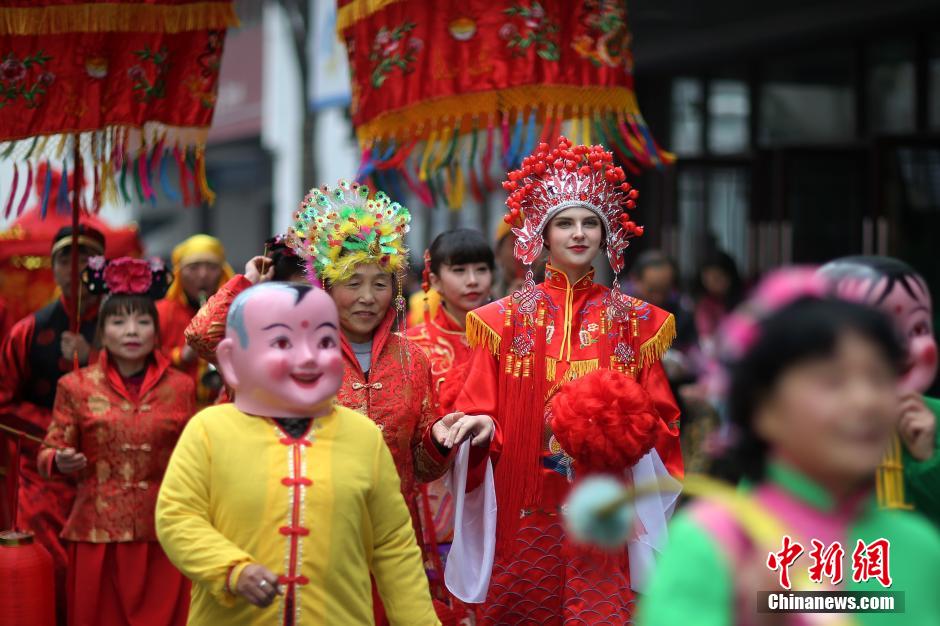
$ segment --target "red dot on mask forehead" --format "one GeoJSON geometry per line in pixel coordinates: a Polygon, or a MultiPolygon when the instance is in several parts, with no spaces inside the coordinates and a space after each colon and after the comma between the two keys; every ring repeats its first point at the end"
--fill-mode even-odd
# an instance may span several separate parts
{"type": "Polygon", "coordinates": [[[301,322],[301,327],[305,329],[309,327],[309,322],[305,320],[301,322]]]}

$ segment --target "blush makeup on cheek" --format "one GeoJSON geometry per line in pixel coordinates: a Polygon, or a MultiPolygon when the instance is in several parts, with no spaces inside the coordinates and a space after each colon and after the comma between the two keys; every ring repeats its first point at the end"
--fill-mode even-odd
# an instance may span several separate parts
{"type": "Polygon", "coordinates": [[[931,343],[922,350],[924,362],[930,365],[936,364],[938,355],[937,351],[937,347],[935,344],[931,343]]]}
{"type": "Polygon", "coordinates": [[[289,375],[291,370],[289,362],[283,358],[279,358],[268,364],[266,368],[270,379],[275,380],[283,379],[289,375]]]}

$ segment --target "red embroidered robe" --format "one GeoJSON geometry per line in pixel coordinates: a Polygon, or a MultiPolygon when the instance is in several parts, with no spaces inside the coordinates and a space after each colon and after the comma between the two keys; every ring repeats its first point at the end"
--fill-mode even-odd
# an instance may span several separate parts
{"type": "MultiPolygon", "coordinates": [[[[66,375],[60,380],[52,420],[44,441],[54,447],[72,447],[85,455],[88,460],[87,468],[67,478],[77,483],[76,496],[62,534],[67,540],[96,543],[139,541],[156,541],[154,529],[154,511],[161,480],[174,447],[186,423],[196,411],[194,385],[189,377],[171,367],[166,357],[157,352],[145,375],[138,394],[127,389],[119,373],[109,362],[106,351],[96,364],[66,375]]],[[[39,452],[38,463],[40,472],[47,477],[61,475],[54,467],[55,449],[47,448],[39,452]]]]}
{"type": "Polygon", "coordinates": [[[420,346],[429,359],[435,393],[439,404],[438,411],[439,415],[445,415],[453,411],[453,404],[463,384],[463,380],[472,352],[468,344],[465,331],[458,322],[447,310],[445,306],[439,306],[427,322],[423,322],[408,329],[407,334],[408,339],[420,346]]]}
{"type": "MultiPolygon", "coordinates": [[[[484,624],[543,624],[594,623],[625,624],[630,620],[633,598],[626,550],[615,553],[592,551],[568,542],[559,514],[576,468],[550,431],[550,400],[563,383],[604,365],[635,377],[651,396],[662,420],[655,448],[670,475],[681,478],[683,469],[678,434],[679,412],[659,359],[675,336],[674,316],[645,302],[627,297],[626,320],[619,322],[608,319],[606,303],[611,290],[593,282],[593,271],[571,286],[565,274],[547,266],[545,282],[537,286],[531,314],[518,311],[527,302],[504,298],[468,314],[467,335],[474,352],[464,388],[455,406],[464,413],[492,415],[498,430],[490,447],[491,458],[498,458],[494,473],[497,504],[497,552],[484,611],[484,624]]],[[[468,479],[468,491],[480,481],[483,463],[475,464],[468,479]]]]}

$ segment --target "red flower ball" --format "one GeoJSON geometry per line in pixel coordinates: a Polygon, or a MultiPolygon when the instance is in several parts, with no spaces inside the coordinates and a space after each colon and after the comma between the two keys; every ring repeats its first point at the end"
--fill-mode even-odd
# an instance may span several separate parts
{"type": "Polygon", "coordinates": [[[576,469],[585,472],[621,472],[635,465],[654,445],[661,426],[661,420],[647,391],[630,377],[612,370],[600,369],[565,384],[552,399],[552,429],[556,438],[563,448],[576,462],[576,469]]]}

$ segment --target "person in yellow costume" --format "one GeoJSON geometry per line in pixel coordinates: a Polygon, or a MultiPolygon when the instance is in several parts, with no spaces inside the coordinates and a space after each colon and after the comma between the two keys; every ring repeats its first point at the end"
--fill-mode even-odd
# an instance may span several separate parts
{"type": "Polygon", "coordinates": [[[225,250],[219,239],[203,234],[197,234],[178,244],[172,252],[173,280],[164,298],[156,303],[160,322],[161,348],[173,365],[191,376],[196,384],[197,400],[203,406],[212,403],[221,388],[220,380],[211,374],[208,364],[197,356],[195,351],[186,345],[184,331],[201,306],[223,285],[233,276],[233,270],[226,261],[225,250]]]}
{"type": "Polygon", "coordinates": [[[220,371],[235,392],[235,403],[207,407],[188,422],[169,463],[157,502],[156,533],[169,559],[194,583],[189,621],[191,626],[332,625],[373,625],[371,572],[391,625],[438,626],[408,508],[400,491],[398,473],[381,431],[370,419],[335,402],[343,377],[338,311],[326,291],[306,285],[266,283],[248,289],[236,298],[227,315],[226,336],[217,349],[220,371]]]}

